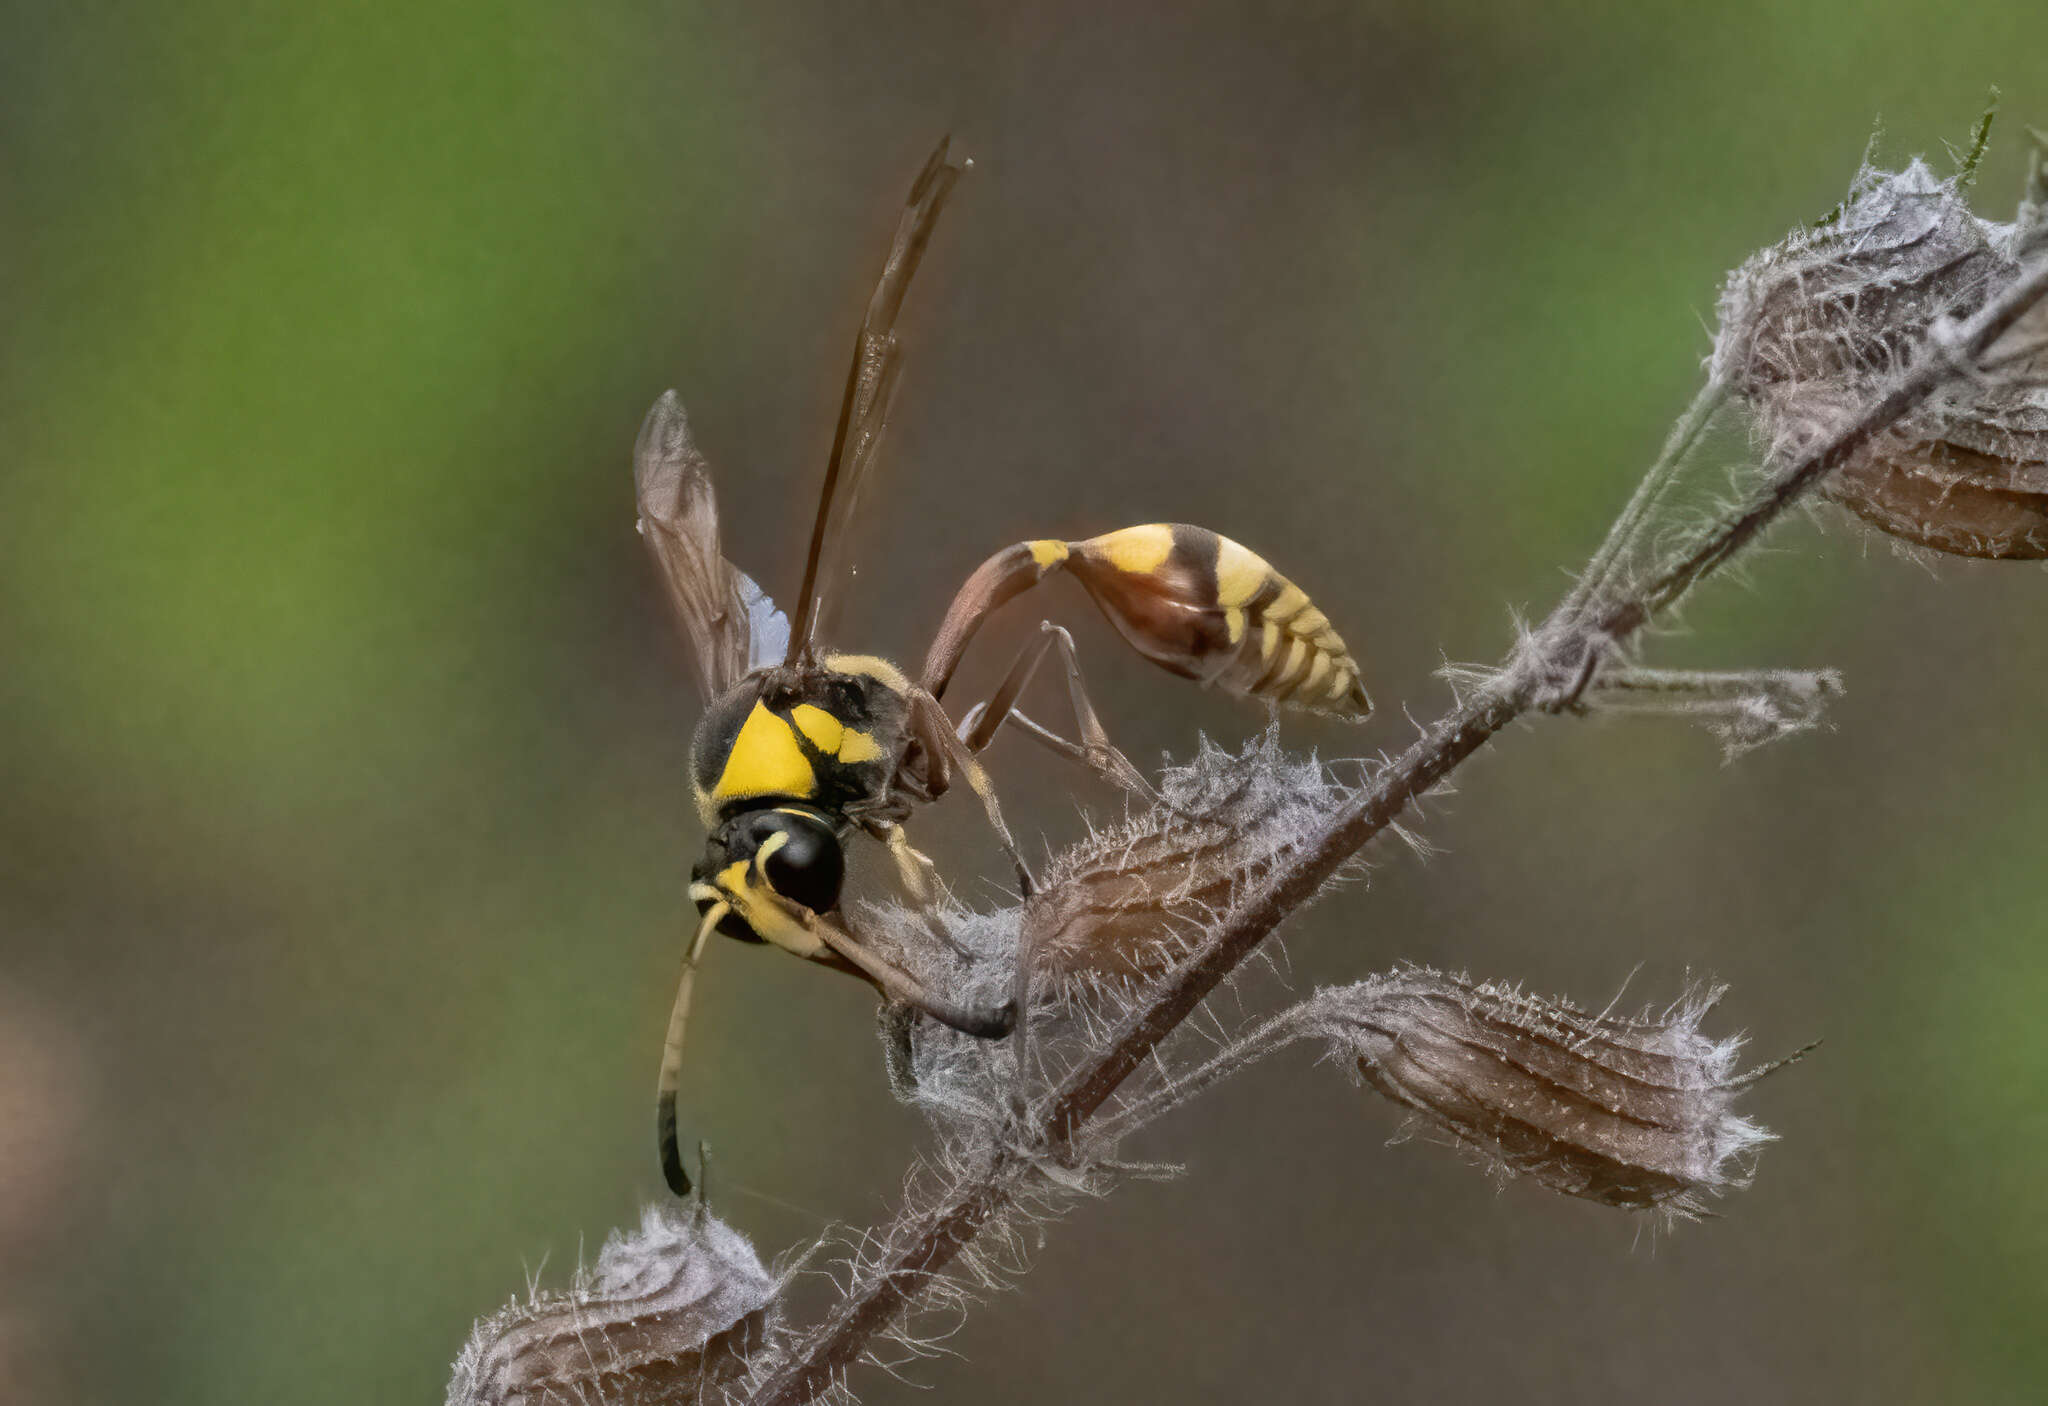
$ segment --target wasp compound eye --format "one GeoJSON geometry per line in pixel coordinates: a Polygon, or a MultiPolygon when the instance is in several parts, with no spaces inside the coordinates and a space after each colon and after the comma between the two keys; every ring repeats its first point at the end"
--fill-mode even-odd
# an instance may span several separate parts
{"type": "Polygon", "coordinates": [[[822,816],[806,810],[780,808],[748,817],[752,852],[768,851],[761,865],[769,886],[777,893],[817,913],[829,912],[837,906],[844,878],[844,855],[837,834],[822,816]],[[770,848],[772,837],[784,837],[770,848]]]}

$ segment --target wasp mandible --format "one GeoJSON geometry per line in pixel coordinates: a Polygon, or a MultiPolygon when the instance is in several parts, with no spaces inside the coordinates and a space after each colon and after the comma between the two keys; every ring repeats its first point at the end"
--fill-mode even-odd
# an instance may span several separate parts
{"type": "Polygon", "coordinates": [[[941,210],[965,166],[952,164],[943,140],[915,181],[857,337],[792,623],[753,581],[723,556],[713,482],[673,390],[661,396],[644,421],[634,452],[640,532],[652,551],[695,656],[705,711],[693,738],[691,766],[698,809],[710,835],[688,891],[701,915],[685,955],[659,1073],[657,1122],[662,1173],[673,1192],[688,1194],[675,1125],[682,1045],[697,969],[711,934],[774,946],[867,980],[882,994],[974,1037],[1003,1038],[1015,1025],[1017,1004],[969,1009],[926,987],[861,936],[839,910],[847,841],[857,830],[886,846],[903,886],[938,927],[933,865],[904,837],[909,814],[966,780],[1028,898],[1033,882],[978,756],[1006,726],[1146,799],[1154,795],[1144,777],[1111,743],[1084,689],[1071,637],[1048,620],[990,697],[954,722],[940,701],[970,641],[990,613],[1056,570],[1075,576],[1129,645],[1169,671],[1230,693],[1357,719],[1371,710],[1347,647],[1305,594],[1249,549],[1205,529],[1177,524],[1147,524],[1080,541],[1022,541],[987,559],[954,597],[916,679],[880,656],[822,651],[815,637],[823,595],[836,575],[846,519],[878,456],[901,366],[894,322],[941,210]],[[1061,654],[1076,737],[1066,737],[1016,711],[1021,692],[1053,649],[1061,654]]]}

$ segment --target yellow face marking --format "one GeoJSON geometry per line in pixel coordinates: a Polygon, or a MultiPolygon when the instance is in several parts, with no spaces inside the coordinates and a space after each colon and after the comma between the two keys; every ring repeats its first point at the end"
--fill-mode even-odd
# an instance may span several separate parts
{"type": "Polygon", "coordinates": [[[706,791],[693,781],[693,791],[700,818],[707,829],[716,829],[717,805],[711,793],[706,791]]]}
{"type": "Polygon", "coordinates": [[[897,666],[882,657],[869,655],[833,654],[825,656],[822,662],[827,669],[876,679],[891,689],[900,693],[909,688],[909,680],[897,666]]]}
{"type": "Polygon", "coordinates": [[[1246,613],[1242,608],[1229,607],[1223,612],[1229,644],[1235,645],[1242,639],[1246,626],[1246,613]]]}
{"type": "Polygon", "coordinates": [[[1218,604],[1227,607],[1243,607],[1252,600],[1274,574],[1269,564],[1255,553],[1228,539],[1219,537],[1216,570],[1218,604]]]}
{"type": "Polygon", "coordinates": [[[752,862],[753,871],[760,876],[761,887],[773,891],[773,885],[767,876],[765,866],[768,859],[787,844],[789,837],[787,831],[777,831],[761,844],[757,850],[752,862]]]}
{"type": "MultiPolygon", "coordinates": [[[[824,950],[824,943],[793,917],[778,903],[763,899],[755,893],[747,861],[734,861],[719,872],[717,882],[721,895],[757,936],[799,956],[812,957],[824,950]]],[[[775,840],[784,836],[775,836],[763,845],[755,860],[756,865],[776,848],[775,840]]],[[[761,887],[771,892],[764,878],[761,887]]]]}
{"type": "Polygon", "coordinates": [[[1174,543],[1171,528],[1164,524],[1150,524],[1125,529],[1092,539],[1085,544],[1119,571],[1139,575],[1151,574],[1164,564],[1172,552],[1174,543]]]}
{"type": "Polygon", "coordinates": [[[1063,541],[1051,539],[1032,540],[1027,545],[1034,560],[1042,572],[1052,569],[1065,561],[1069,554],[1069,549],[1063,541]]]}
{"type": "Polygon", "coordinates": [[[739,798],[768,795],[787,795],[802,798],[815,794],[817,777],[789,725],[757,700],[735,739],[723,771],[710,796],[719,806],[739,798]]]}

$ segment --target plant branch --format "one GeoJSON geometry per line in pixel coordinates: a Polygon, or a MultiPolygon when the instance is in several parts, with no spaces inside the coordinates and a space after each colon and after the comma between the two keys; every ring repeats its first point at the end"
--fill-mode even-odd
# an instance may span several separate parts
{"type": "Polygon", "coordinates": [[[1637,585],[1610,590],[1613,565],[1638,546],[1647,519],[1726,391],[1718,378],[1695,400],[1575,591],[1471,696],[1445,713],[1259,885],[1234,906],[1194,952],[1046,1100],[1041,1111],[1018,1124],[1013,1142],[953,1184],[932,1210],[905,1213],[880,1234],[881,1260],[826,1320],[796,1340],[771,1375],[746,1399],[754,1406],[799,1406],[829,1389],[987,1224],[1016,1197],[1032,1167],[1069,1160],[1096,1115],[1120,1087],[1281,922],[1310,899],[1359,851],[1507,725],[1534,706],[1554,706],[1585,688],[1602,656],[1618,648],[1759,536],[1830,473],[1882,436],[1952,380],[1973,375],[1984,350],[2048,293],[2048,261],[2023,273],[1969,319],[1931,327],[1905,371],[1849,421],[1784,465],[1737,510],[1709,525],[1637,585]],[[1560,678],[1578,680],[1568,697],[1557,690],[1560,678]]]}

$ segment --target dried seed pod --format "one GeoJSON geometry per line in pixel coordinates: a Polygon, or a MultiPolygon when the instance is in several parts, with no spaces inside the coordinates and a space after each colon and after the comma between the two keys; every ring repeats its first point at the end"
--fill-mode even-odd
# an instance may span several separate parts
{"type": "Polygon", "coordinates": [[[447,1399],[449,1406],[600,1406],[642,1406],[697,1398],[702,1386],[734,1380],[766,1335],[774,1284],[746,1239],[703,1211],[648,1207],[638,1233],[610,1238],[593,1268],[566,1294],[540,1295],[478,1323],[456,1364],[447,1399]]]}
{"type": "Polygon", "coordinates": [[[2048,556],[2048,461],[2027,463],[1937,440],[1867,455],[1844,466],[1823,484],[1823,494],[1888,534],[1945,553],[1987,559],[2040,559],[2048,556]]]}
{"type": "Polygon", "coordinates": [[[1410,969],[1335,993],[1326,1033],[1356,1059],[1358,1071],[1374,1089],[1511,1173],[1528,1176],[1552,1190],[1618,1207],[1697,1215],[1706,1195],[1747,1182],[1749,1154],[1770,1135],[1731,1111],[1732,1100],[1748,1081],[1732,1069],[1739,1039],[1713,1041],[1699,1034],[1699,1022],[1720,992],[1681,1002],[1658,1018],[1631,1019],[1597,1016],[1506,988],[1421,969],[1410,969]]]}
{"type": "MultiPolygon", "coordinates": [[[[1780,448],[1798,448],[1834,430],[1844,415],[1870,401],[1946,321],[1970,315],[2013,282],[2029,262],[2048,255],[2048,229],[2031,203],[2013,224],[1990,222],[1970,213],[1959,182],[1939,180],[1917,160],[1900,173],[1862,171],[1848,198],[1831,218],[1757,255],[1732,275],[1723,295],[1715,367],[1748,403],[1767,437],[1780,448]]],[[[2048,313],[2037,308],[1990,348],[1974,375],[1932,399],[1884,440],[1822,482],[1822,494],[1891,535],[1942,552],[1988,558],[2048,557],[2048,313]]]]}
{"type": "Polygon", "coordinates": [[[1239,754],[1226,753],[1204,740],[1195,760],[1163,777],[1162,804],[1065,850],[1055,859],[1023,911],[1023,940],[1042,970],[1058,977],[1147,977],[1159,974],[1185,954],[1188,942],[1229,903],[1239,887],[1264,874],[1273,863],[1300,845],[1345,800],[1348,791],[1317,762],[1287,757],[1270,731],[1239,754]]]}

